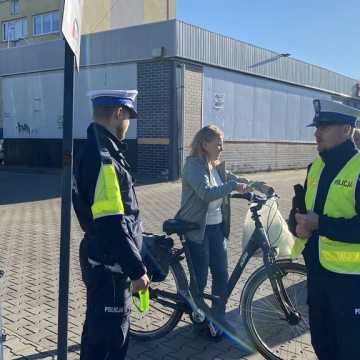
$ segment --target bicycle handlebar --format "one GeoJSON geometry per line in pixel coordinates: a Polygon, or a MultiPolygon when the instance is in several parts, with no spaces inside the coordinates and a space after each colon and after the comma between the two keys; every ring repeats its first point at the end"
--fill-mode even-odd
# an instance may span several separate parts
{"type": "Polygon", "coordinates": [[[231,198],[236,198],[248,200],[250,202],[265,202],[270,199],[275,197],[278,198],[278,195],[274,192],[272,192],[268,194],[258,195],[253,192],[247,192],[245,193],[235,193],[231,195],[231,198]]]}
{"type": "Polygon", "coordinates": [[[252,201],[255,195],[255,193],[253,192],[247,192],[245,193],[236,193],[231,195],[231,198],[235,198],[244,199],[250,201],[252,201]]]}

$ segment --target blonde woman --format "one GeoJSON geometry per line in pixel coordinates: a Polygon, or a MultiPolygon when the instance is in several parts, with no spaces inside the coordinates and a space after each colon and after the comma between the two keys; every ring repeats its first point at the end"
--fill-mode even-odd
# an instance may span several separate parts
{"type": "MultiPolygon", "coordinates": [[[[230,232],[230,195],[232,191],[244,192],[249,190],[249,181],[244,178],[239,178],[225,170],[225,164],[220,162],[219,158],[223,148],[223,132],[214,125],[208,125],[199,130],[192,141],[190,155],[187,159],[183,170],[182,183],[181,207],[175,218],[196,223],[200,226],[198,230],[190,231],[186,235],[192,261],[194,265],[196,278],[201,292],[206,288],[209,267],[212,275],[212,295],[221,297],[225,295],[228,279],[227,239],[230,232]]],[[[214,315],[220,317],[225,316],[225,304],[220,302],[213,305],[214,315]]],[[[265,191],[271,190],[263,183],[254,183],[256,190],[265,191]]],[[[214,328],[210,328],[212,336],[216,335],[214,328]]]]}

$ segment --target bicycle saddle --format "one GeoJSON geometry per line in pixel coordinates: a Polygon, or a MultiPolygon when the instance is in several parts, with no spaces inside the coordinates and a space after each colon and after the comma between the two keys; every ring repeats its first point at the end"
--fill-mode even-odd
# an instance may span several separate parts
{"type": "Polygon", "coordinates": [[[199,225],[198,224],[176,219],[167,219],[163,224],[163,231],[168,235],[174,234],[175,233],[179,235],[182,235],[189,231],[198,229],[199,225]]]}

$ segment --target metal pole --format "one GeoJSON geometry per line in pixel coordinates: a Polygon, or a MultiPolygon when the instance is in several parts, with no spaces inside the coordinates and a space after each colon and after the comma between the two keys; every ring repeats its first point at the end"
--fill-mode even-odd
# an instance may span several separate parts
{"type": "Polygon", "coordinates": [[[61,217],[60,263],[59,270],[59,289],[58,324],[58,360],[67,360],[68,344],[67,346],[68,323],[69,272],[70,245],[71,225],[72,178],[72,162],[73,140],[73,98],[74,76],[74,54],[65,39],[65,55],[64,78],[64,97],[63,112],[64,116],[63,133],[63,167],[62,190],[61,217]]]}
{"type": "MultiPolygon", "coordinates": [[[[0,300],[0,360],[5,360],[4,355],[4,350],[3,345],[6,340],[6,336],[5,331],[3,328],[2,313],[2,308],[1,297],[0,300]]],[[[3,292],[3,277],[4,273],[1,269],[0,272],[0,294],[2,298],[3,292]]]]}

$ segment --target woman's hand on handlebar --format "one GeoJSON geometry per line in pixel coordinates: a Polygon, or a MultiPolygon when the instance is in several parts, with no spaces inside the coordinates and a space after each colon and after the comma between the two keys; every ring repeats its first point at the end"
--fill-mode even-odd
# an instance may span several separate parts
{"type": "Polygon", "coordinates": [[[237,183],[237,185],[235,189],[238,192],[242,194],[247,192],[251,192],[252,190],[252,188],[247,185],[249,184],[241,183],[237,183]]]}
{"type": "MultiPolygon", "coordinates": [[[[268,196],[272,195],[274,192],[274,188],[268,185],[265,182],[260,181],[256,182],[250,183],[250,186],[252,190],[257,190],[258,191],[268,196]]],[[[250,190],[248,190],[248,191],[252,191],[250,190]]]]}

